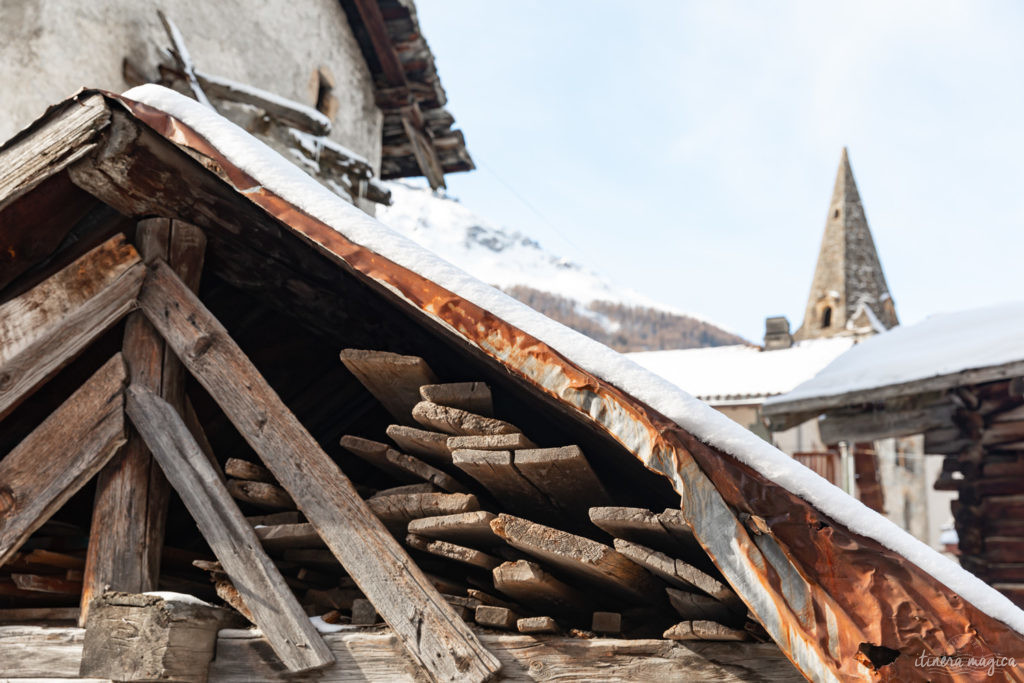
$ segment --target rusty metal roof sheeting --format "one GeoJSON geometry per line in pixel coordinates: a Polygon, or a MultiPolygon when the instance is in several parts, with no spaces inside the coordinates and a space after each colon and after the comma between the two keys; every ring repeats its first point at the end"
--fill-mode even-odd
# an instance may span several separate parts
{"type": "MultiPolygon", "coordinates": [[[[648,468],[667,477],[681,497],[681,510],[711,558],[785,653],[805,675],[814,680],[907,680],[927,677],[915,663],[917,656],[961,653],[1014,656],[1024,652],[1024,637],[972,604],[905,557],[825,516],[815,507],[722,450],[708,445],[653,408],[585,369],[549,345],[426,278],[354,242],[261,185],[195,131],[163,111],[108,94],[112,107],[122,106],[133,116],[237,190],[239,201],[250,201],[343,269],[358,275],[384,296],[443,329],[475,353],[485,354],[511,375],[577,413],[623,445],[648,468]]],[[[103,145],[77,165],[112,163],[103,145]]],[[[1007,670],[1008,679],[1024,681],[1024,672],[1007,670]]],[[[950,680],[972,680],[973,674],[952,674],[950,680]]]]}

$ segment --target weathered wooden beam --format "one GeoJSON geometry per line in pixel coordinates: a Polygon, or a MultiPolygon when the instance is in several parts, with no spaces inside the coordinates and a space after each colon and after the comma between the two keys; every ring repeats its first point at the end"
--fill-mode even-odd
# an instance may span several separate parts
{"type": "Polygon", "coordinates": [[[691,620],[727,621],[735,619],[736,613],[721,602],[706,595],[678,590],[673,588],[665,588],[670,603],[682,619],[691,620]]]}
{"type": "Polygon", "coordinates": [[[508,451],[489,451],[457,450],[452,453],[453,464],[478,482],[486,489],[504,506],[510,510],[533,517],[548,518],[559,513],[552,502],[515,468],[512,453],[508,451]]]}
{"type": "Polygon", "coordinates": [[[515,625],[519,633],[528,634],[553,634],[558,633],[560,629],[556,621],[550,617],[546,616],[520,618],[515,625]]]}
{"type": "Polygon", "coordinates": [[[420,494],[400,494],[371,498],[365,501],[368,510],[388,526],[404,530],[411,521],[426,517],[472,512],[479,510],[479,503],[476,497],[471,494],[424,493],[420,494]]]}
{"type": "Polygon", "coordinates": [[[699,590],[741,612],[745,609],[742,602],[730,587],[699,569],[679,559],[673,558],[663,553],[632,542],[617,538],[613,541],[615,549],[633,561],[647,569],[670,585],[687,590],[699,590]]]}
{"type": "Polygon", "coordinates": [[[422,401],[413,406],[411,414],[414,420],[422,425],[432,429],[454,435],[483,435],[517,433],[521,431],[518,428],[507,422],[494,418],[477,415],[461,409],[440,405],[426,401],[422,401]]]}
{"type": "Polygon", "coordinates": [[[291,671],[304,671],[319,668],[333,662],[334,658],[306,616],[277,568],[263,550],[253,529],[233,502],[224,486],[180,417],[170,405],[147,388],[133,385],[127,391],[127,413],[172,485],[182,499],[204,537],[276,653],[291,671]]]}
{"type": "Polygon", "coordinates": [[[76,356],[79,352],[131,310],[146,271],[135,249],[119,235],[92,250],[32,289],[0,306],[0,419],[9,414],[22,400],[76,356]]]}
{"type": "Polygon", "coordinates": [[[451,492],[467,492],[466,487],[446,473],[418,459],[395,450],[386,444],[350,435],[344,435],[339,443],[342,447],[378,468],[406,481],[426,481],[443,490],[451,492]]]}
{"type": "Polygon", "coordinates": [[[432,189],[445,188],[443,168],[438,158],[433,142],[415,123],[410,116],[403,112],[401,118],[403,126],[412,146],[413,154],[422,173],[427,179],[432,189]]]}
{"type": "Polygon", "coordinates": [[[549,611],[557,614],[582,615],[592,607],[592,601],[577,589],[569,586],[546,572],[536,563],[520,560],[501,564],[492,570],[495,587],[504,594],[528,606],[541,611],[549,611]]]}
{"type": "MultiPolygon", "coordinates": [[[[767,683],[801,683],[805,681],[774,643],[692,641],[684,644],[664,639],[641,639],[587,638],[499,633],[481,633],[481,641],[498,656],[505,669],[503,680],[525,683],[538,680],[639,681],[700,681],[710,683],[741,683],[758,680],[767,683]]],[[[209,683],[289,682],[294,683],[346,683],[384,680],[396,683],[418,683],[423,678],[391,631],[345,631],[324,636],[339,662],[326,670],[297,675],[283,670],[262,637],[246,630],[224,630],[219,633],[214,661],[209,665],[209,683]]],[[[76,679],[79,675],[84,629],[23,626],[0,627],[0,678],[76,679]]]]}
{"type": "Polygon", "coordinates": [[[402,425],[390,425],[386,430],[387,435],[401,448],[406,452],[426,458],[436,465],[451,465],[451,452],[447,445],[449,437],[447,433],[425,430],[419,428],[402,425]]]}
{"type": "Polygon", "coordinates": [[[513,464],[516,470],[560,508],[569,514],[586,519],[590,507],[608,505],[613,501],[592,469],[578,446],[566,446],[557,448],[518,450],[514,452],[513,464]]]}
{"type": "Polygon", "coordinates": [[[169,683],[206,683],[209,662],[213,659],[218,630],[226,612],[222,609],[189,599],[111,592],[97,598],[88,620],[80,669],[80,676],[109,678],[119,681],[165,681],[169,683]]]}
{"type": "Polygon", "coordinates": [[[296,103],[291,103],[284,98],[251,86],[242,88],[234,81],[197,70],[195,76],[198,83],[209,96],[222,100],[247,104],[260,108],[270,117],[284,124],[317,136],[324,136],[331,132],[331,120],[316,109],[296,103]]]}
{"type": "Polygon", "coordinates": [[[124,443],[123,390],[127,375],[122,357],[119,353],[101,368],[51,415],[0,461],[0,565],[4,564],[34,531],[40,527],[77,491],[94,476],[124,443]],[[40,459],[45,454],[45,467],[40,467],[40,459]]]}
{"type": "Polygon", "coordinates": [[[586,538],[501,513],[491,524],[493,530],[510,545],[566,572],[605,588],[615,595],[626,599],[657,603],[663,600],[663,584],[646,570],[608,546],[586,538]]]}
{"type": "Polygon", "coordinates": [[[827,414],[818,424],[823,444],[834,444],[842,441],[853,442],[871,441],[891,437],[898,437],[924,433],[932,429],[953,426],[953,416],[956,410],[952,403],[900,411],[894,410],[884,410],[845,415],[841,414],[827,414]]]}
{"type": "Polygon", "coordinates": [[[490,522],[497,516],[490,512],[479,510],[477,511],[415,519],[409,522],[408,531],[425,537],[475,547],[488,547],[504,543],[491,529],[490,522]]]}
{"type": "Polygon", "coordinates": [[[83,97],[78,97],[64,104],[59,114],[31,127],[0,146],[0,211],[13,201],[94,149],[99,132],[110,124],[110,112],[103,95],[94,93],[83,97]]]}
{"type": "Polygon", "coordinates": [[[411,533],[406,536],[406,543],[411,547],[424,552],[489,571],[501,564],[501,560],[481,551],[445,541],[431,539],[411,533]]]}
{"type": "Polygon", "coordinates": [[[366,388],[399,423],[406,425],[415,425],[411,415],[413,407],[420,401],[419,387],[425,384],[433,384],[437,382],[437,377],[422,358],[374,350],[345,349],[340,352],[341,362],[366,388]]]}
{"type": "Polygon", "coordinates": [[[450,383],[426,385],[420,387],[420,394],[423,400],[450,407],[457,408],[479,415],[493,417],[493,407],[491,391],[488,385],[482,382],[460,382],[458,383],[450,383]]]}
{"type": "MultiPolygon", "coordinates": [[[[169,496],[169,485],[139,435],[129,426],[127,443],[120,453],[102,470],[97,480],[81,603],[81,625],[87,620],[90,601],[108,589],[134,594],[153,590],[157,587],[169,496]]],[[[128,370],[130,383],[146,386],[169,401],[179,413],[185,414],[184,369],[141,312],[132,312],[126,320],[122,351],[128,370]]],[[[136,228],[135,243],[143,260],[165,259],[193,290],[197,289],[205,252],[205,237],[199,227],[166,218],[140,220],[136,228]]]]}
{"type": "Polygon", "coordinates": [[[324,543],[310,523],[296,523],[254,527],[256,535],[267,550],[282,550],[296,548],[324,548],[324,543]]]}
{"type": "MultiPolygon", "coordinates": [[[[487,651],[439,594],[356,492],[349,480],[285,406],[219,322],[165,264],[153,265],[139,298],[140,307],[292,497],[338,559],[414,657],[436,680],[486,680],[501,668],[497,659],[487,651]]],[[[375,500],[390,501],[392,496],[375,500]]]]}
{"type": "Polygon", "coordinates": [[[536,449],[536,445],[520,433],[511,433],[509,434],[475,435],[463,436],[451,436],[445,435],[447,439],[447,448],[449,453],[458,450],[503,450],[512,451],[520,449],[536,449]]]}
{"type": "Polygon", "coordinates": [[[513,631],[517,630],[517,622],[521,618],[519,614],[508,608],[490,605],[485,605],[481,604],[475,608],[474,619],[476,623],[486,627],[504,630],[509,630],[513,631]]]}
{"type": "Polygon", "coordinates": [[[226,461],[224,469],[228,476],[247,481],[261,482],[273,484],[275,481],[269,470],[258,464],[236,458],[230,458],[226,461]]]}
{"type": "Polygon", "coordinates": [[[707,620],[694,620],[681,622],[671,627],[663,633],[663,638],[675,641],[745,641],[751,639],[745,631],[728,627],[716,622],[707,620]]]}
{"type": "Polygon", "coordinates": [[[240,480],[227,480],[226,487],[228,492],[234,498],[261,508],[271,510],[294,510],[296,506],[295,502],[287,491],[276,485],[263,482],[240,480]]]}

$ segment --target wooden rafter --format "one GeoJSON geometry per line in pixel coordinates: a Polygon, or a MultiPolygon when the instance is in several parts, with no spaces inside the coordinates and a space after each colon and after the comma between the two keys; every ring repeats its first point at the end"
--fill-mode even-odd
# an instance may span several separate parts
{"type": "Polygon", "coordinates": [[[358,495],[348,479],[287,408],[218,321],[164,262],[154,263],[139,297],[140,308],[292,497],[331,550],[419,664],[437,680],[483,681],[489,679],[502,665],[487,651],[358,495]]]}
{"type": "Polygon", "coordinates": [[[112,457],[124,442],[123,389],[127,377],[122,356],[118,353],[90,378],[47,419],[0,461],[0,565],[4,564],[35,530],[41,526],[112,457]],[[46,467],[40,467],[40,457],[44,453],[47,457],[46,467]]]}
{"type": "Polygon", "coordinates": [[[0,306],[0,403],[0,420],[39,386],[64,366],[89,344],[123,317],[132,307],[146,271],[135,249],[120,234],[99,246],[24,294],[0,306]]]}

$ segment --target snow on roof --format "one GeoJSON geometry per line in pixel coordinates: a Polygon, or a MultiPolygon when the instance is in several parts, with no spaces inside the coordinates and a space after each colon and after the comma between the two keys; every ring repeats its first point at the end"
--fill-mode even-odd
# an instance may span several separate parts
{"type": "Polygon", "coordinates": [[[738,345],[690,349],[631,353],[626,355],[633,361],[664,378],[693,395],[712,404],[737,403],[759,403],[768,397],[784,393],[812,377],[834,359],[855,345],[851,336],[801,341],[787,349],[765,351],[756,346],[738,345]]]}
{"type": "Polygon", "coordinates": [[[764,402],[767,406],[879,388],[954,374],[967,370],[997,366],[1024,360],[1024,301],[965,311],[934,315],[915,325],[897,327],[869,339],[840,356],[814,376],[784,395],[764,402]]]}
{"type": "Polygon", "coordinates": [[[738,459],[858,534],[871,538],[906,558],[988,614],[1024,634],[1024,612],[1003,595],[944,556],[716,410],[620,354],[552,320],[494,288],[483,283],[345,202],[257,139],[208,108],[176,92],[152,83],[128,90],[124,96],[170,114],[210,142],[223,155],[273,193],[357,243],[410,270],[486,310],[551,347],[583,369],[612,384],[655,409],[704,442],[738,459]]]}

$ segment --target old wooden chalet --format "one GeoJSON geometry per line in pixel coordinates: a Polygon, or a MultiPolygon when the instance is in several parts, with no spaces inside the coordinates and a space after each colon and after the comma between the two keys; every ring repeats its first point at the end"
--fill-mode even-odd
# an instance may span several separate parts
{"type": "MultiPolygon", "coordinates": [[[[1024,614],[1005,597],[730,420],[618,354],[541,316],[395,234],[202,104],[160,86],[144,85],[121,96],[89,90],[61,103],[0,148],[0,621],[0,677],[123,680],[794,680],[910,680],[930,677],[916,664],[922,654],[1014,655],[1024,651],[1024,614]]],[[[1024,680],[1020,669],[1000,669],[1011,680],[1024,680]]]]}

